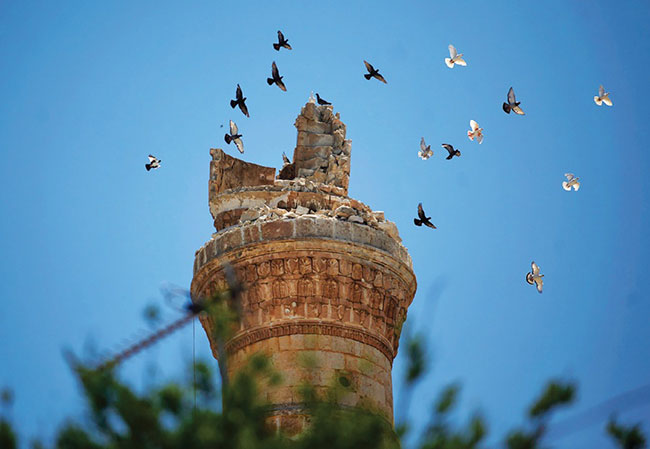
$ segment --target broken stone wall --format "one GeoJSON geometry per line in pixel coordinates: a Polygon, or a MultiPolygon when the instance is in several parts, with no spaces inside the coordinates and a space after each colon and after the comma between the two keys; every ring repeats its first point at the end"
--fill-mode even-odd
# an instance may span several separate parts
{"type": "Polygon", "coordinates": [[[302,177],[315,182],[328,184],[343,188],[347,196],[350,172],[351,141],[346,139],[346,125],[341,122],[339,113],[333,114],[331,106],[319,106],[310,101],[302,109],[295,122],[298,133],[296,147],[294,151],[293,163],[295,167],[295,177],[302,177]]]}

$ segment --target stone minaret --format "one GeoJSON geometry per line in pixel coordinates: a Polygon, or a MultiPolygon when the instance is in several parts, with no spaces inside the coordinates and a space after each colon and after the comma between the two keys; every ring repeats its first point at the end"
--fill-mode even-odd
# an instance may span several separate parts
{"type": "MultiPolygon", "coordinates": [[[[206,297],[226,285],[222,264],[229,263],[246,287],[242,297],[242,322],[236,334],[225,344],[230,375],[239,369],[251,354],[262,352],[269,356],[273,366],[284,378],[281,384],[266,388],[264,394],[270,406],[269,422],[291,435],[303,430],[307,418],[299,392],[300,383],[308,381],[321,392],[335,384],[344,391],[339,400],[343,406],[359,406],[376,411],[392,423],[393,411],[391,369],[398,347],[400,333],[417,287],[410,257],[400,238],[395,224],[386,220],[383,212],[373,211],[363,203],[348,197],[351,142],[345,139],[346,128],[331,106],[318,106],[311,100],[303,108],[295,123],[299,133],[292,163],[284,166],[276,179],[276,169],[245,162],[227,155],[220,149],[211,150],[209,205],[217,233],[196,253],[191,291],[194,298],[206,297]],[[304,362],[308,357],[316,367],[307,368],[304,362]]],[[[202,323],[210,338],[210,319],[203,318],[202,323]]],[[[212,340],[211,345],[216,358],[218,345],[212,340]]]]}

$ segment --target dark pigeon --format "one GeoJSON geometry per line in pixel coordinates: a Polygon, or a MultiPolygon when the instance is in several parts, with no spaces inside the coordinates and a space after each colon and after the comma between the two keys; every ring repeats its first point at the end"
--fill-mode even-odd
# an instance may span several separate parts
{"type": "Polygon", "coordinates": [[[272,65],[272,78],[267,78],[267,82],[270,86],[271,85],[275,83],[281,90],[285,91],[287,90],[282,80],[283,77],[279,75],[279,72],[277,66],[275,62],[273,62],[272,65]]]}
{"type": "Polygon", "coordinates": [[[414,219],[414,224],[417,226],[422,226],[423,224],[428,227],[435,229],[437,229],[435,225],[433,225],[430,221],[431,217],[426,217],[426,215],[423,209],[422,204],[423,203],[419,203],[418,206],[418,215],[419,219],[417,218],[414,219]]]}
{"type": "Polygon", "coordinates": [[[287,39],[285,39],[283,34],[279,29],[277,33],[278,37],[278,43],[273,43],[273,48],[277,51],[279,51],[281,47],[283,47],[289,50],[293,49],[292,48],[289,44],[287,39]]]}
{"type": "Polygon", "coordinates": [[[448,144],[442,144],[442,147],[446,149],[449,153],[448,157],[445,159],[450,160],[454,157],[454,156],[459,157],[461,154],[460,150],[454,148],[452,145],[448,144]]]}
{"type": "Polygon", "coordinates": [[[316,95],[317,101],[319,105],[331,105],[331,103],[321,98],[317,92],[316,95]]]}
{"type": "Polygon", "coordinates": [[[364,74],[365,80],[369,80],[373,77],[386,84],[387,84],[386,80],[384,78],[380,73],[379,75],[379,71],[374,68],[371,64],[364,60],[364,63],[368,72],[368,74],[364,74]]]}
{"type": "Polygon", "coordinates": [[[245,103],[246,97],[243,97],[242,91],[239,84],[237,85],[236,96],[236,100],[232,100],[231,99],[230,104],[233,109],[238,105],[243,114],[250,118],[249,113],[247,107],[245,103]]]}

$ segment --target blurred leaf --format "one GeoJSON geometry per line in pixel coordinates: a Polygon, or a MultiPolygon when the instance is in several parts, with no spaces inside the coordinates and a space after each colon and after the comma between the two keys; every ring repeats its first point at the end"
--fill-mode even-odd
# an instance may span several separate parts
{"type": "Polygon", "coordinates": [[[575,386],[571,383],[562,383],[555,381],[551,381],[547,386],[539,399],[534,403],[529,412],[530,416],[536,418],[541,417],[551,412],[555,408],[559,406],[568,404],[573,401],[575,394],[575,386]]]}
{"type": "Polygon", "coordinates": [[[617,424],[615,418],[611,418],[607,425],[606,430],[609,435],[615,440],[620,448],[625,449],[641,449],[646,447],[646,439],[640,427],[640,423],[633,426],[626,426],[617,424]]]}

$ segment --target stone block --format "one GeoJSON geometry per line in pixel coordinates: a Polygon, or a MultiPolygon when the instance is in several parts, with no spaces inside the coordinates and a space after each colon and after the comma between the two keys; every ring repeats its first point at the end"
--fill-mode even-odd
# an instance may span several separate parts
{"type": "Polygon", "coordinates": [[[295,220],[287,219],[280,219],[268,222],[261,223],[262,240],[272,240],[292,238],[294,235],[294,224],[295,220]]]}

